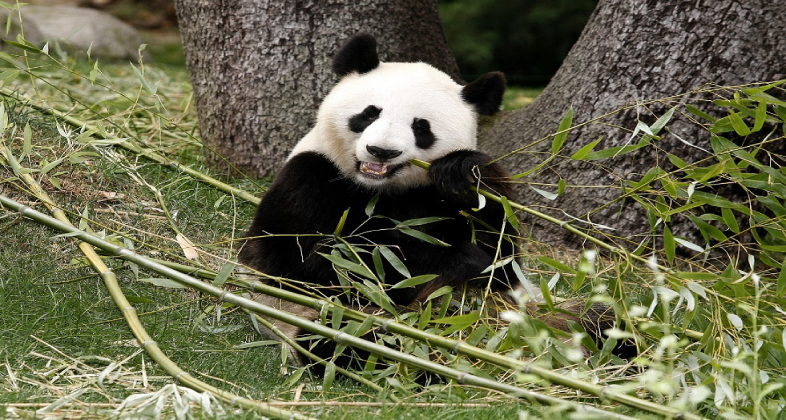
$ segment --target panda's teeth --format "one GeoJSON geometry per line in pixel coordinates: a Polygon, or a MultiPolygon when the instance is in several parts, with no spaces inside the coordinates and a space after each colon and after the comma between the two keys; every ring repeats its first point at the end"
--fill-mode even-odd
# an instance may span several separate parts
{"type": "Polygon", "coordinates": [[[366,174],[374,175],[379,176],[383,176],[387,174],[388,170],[388,165],[382,163],[372,162],[362,162],[360,167],[360,171],[366,174]]]}

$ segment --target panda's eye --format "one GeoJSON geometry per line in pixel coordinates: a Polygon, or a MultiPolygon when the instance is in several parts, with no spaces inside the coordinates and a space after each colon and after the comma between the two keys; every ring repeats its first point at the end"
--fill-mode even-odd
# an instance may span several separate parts
{"type": "Polygon", "coordinates": [[[350,130],[356,133],[360,133],[364,131],[367,127],[377,120],[382,111],[381,109],[373,105],[369,105],[360,113],[355,115],[350,118],[348,126],[350,130]]]}
{"type": "Polygon", "coordinates": [[[422,149],[427,149],[432,146],[436,139],[431,129],[429,121],[425,119],[415,118],[412,123],[411,127],[415,136],[416,146],[422,149]]]}
{"type": "Polygon", "coordinates": [[[377,119],[381,112],[381,109],[372,105],[367,107],[366,107],[362,113],[362,114],[365,118],[372,119],[377,119]]]}

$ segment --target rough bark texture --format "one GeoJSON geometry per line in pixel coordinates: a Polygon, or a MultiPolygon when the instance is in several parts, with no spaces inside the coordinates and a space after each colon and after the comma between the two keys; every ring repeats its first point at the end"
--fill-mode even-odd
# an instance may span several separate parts
{"type": "MultiPolygon", "coordinates": [[[[786,77],[786,1],[780,0],[641,0],[601,0],[580,38],[541,96],[528,108],[503,115],[481,136],[481,147],[492,154],[501,155],[522,147],[555,132],[563,115],[572,106],[575,112],[574,126],[640,100],[663,98],[691,91],[707,83],[733,85],[782,79],[786,77]]],[[[547,213],[567,220],[563,212],[617,228],[614,234],[638,243],[633,235],[647,232],[649,226],[643,210],[629,199],[623,207],[619,204],[595,210],[618,196],[620,180],[641,178],[641,174],[656,164],[668,170],[671,165],[652,148],[602,161],[604,167],[570,159],[558,159],[547,168],[522,180],[527,182],[556,184],[560,177],[569,184],[565,194],[554,201],[548,201],[527,186],[519,186],[517,198],[525,204],[545,208],[547,213]]],[[[584,145],[604,136],[596,150],[626,144],[638,118],[650,124],[668,108],[657,104],[653,106],[639,106],[584,127],[569,136],[561,155],[569,156],[584,145]]],[[[522,172],[535,167],[549,155],[551,144],[550,139],[502,161],[514,171],[522,172]]],[[[575,247],[579,238],[554,225],[532,219],[534,238],[550,243],[575,247]]],[[[669,127],[675,133],[709,150],[709,135],[694,124],[680,123],[681,116],[676,114],[669,127]]],[[[690,162],[707,155],[697,149],[686,146],[667,133],[657,146],[690,162]]],[[[684,225],[680,234],[691,236],[684,225]]],[[[539,187],[555,192],[556,187],[539,187]]],[[[783,142],[777,148],[784,150],[783,142]]]]}
{"type": "Polygon", "coordinates": [[[329,67],[332,56],[350,36],[366,31],[377,37],[382,61],[425,61],[459,79],[458,67],[447,46],[438,13],[436,0],[400,0],[383,2],[371,0],[220,0],[177,0],[176,4],[185,53],[193,87],[203,141],[210,150],[207,158],[216,168],[227,168],[227,161],[249,176],[264,176],[273,173],[282,166],[290,149],[311,127],[321,100],[336,81],[329,67]]]}

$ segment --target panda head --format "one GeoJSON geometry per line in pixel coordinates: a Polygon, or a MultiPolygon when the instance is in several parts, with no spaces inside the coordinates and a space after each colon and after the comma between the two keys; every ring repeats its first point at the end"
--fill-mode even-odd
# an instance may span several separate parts
{"type": "Polygon", "coordinates": [[[466,86],[459,85],[444,73],[425,63],[383,63],[378,60],[375,38],[365,34],[350,39],[334,58],[333,71],[342,78],[324,99],[317,116],[317,123],[310,133],[299,142],[291,156],[307,151],[319,152],[334,162],[344,175],[359,184],[374,189],[404,189],[428,184],[429,180],[426,171],[409,163],[412,158],[431,162],[455,150],[476,148],[477,114],[492,115],[499,109],[505,86],[504,76],[499,72],[489,73],[466,86]]]}

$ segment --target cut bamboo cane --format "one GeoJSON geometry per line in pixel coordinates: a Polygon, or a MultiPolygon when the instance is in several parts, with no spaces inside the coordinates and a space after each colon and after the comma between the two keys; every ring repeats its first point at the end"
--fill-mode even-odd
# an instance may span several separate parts
{"type": "MultiPolygon", "coordinates": [[[[421,340],[432,346],[436,346],[460,354],[491,363],[499,367],[533,375],[553,383],[575,389],[611,401],[653,413],[686,419],[700,419],[701,417],[682,412],[676,409],[664,406],[621,393],[608,386],[601,386],[582,381],[527,362],[509,357],[473,346],[461,341],[426,332],[394,320],[341,307],[344,316],[361,322],[370,316],[374,318],[374,324],[380,326],[386,331],[421,340]]],[[[254,292],[261,293],[319,310],[326,308],[330,311],[338,307],[334,302],[310,297],[258,282],[233,278],[232,280],[254,292]]],[[[216,273],[209,270],[196,268],[172,262],[157,261],[179,271],[205,277],[209,279],[215,278],[216,273]]]]}
{"type": "MultiPolygon", "coordinates": [[[[114,273],[105,265],[100,257],[89,243],[82,241],[78,246],[102,278],[113,300],[125,319],[141,347],[177,382],[199,392],[209,392],[225,402],[256,411],[263,415],[280,419],[312,419],[310,417],[294,412],[271,406],[267,403],[250,400],[220,389],[201,381],[182,369],[163,352],[158,345],[146,331],[138,317],[135,309],[127,299],[121,289],[114,273]]],[[[54,217],[50,219],[72,229],[79,230],[71,224],[64,212],[59,208],[35,179],[28,174],[19,174],[20,178],[26,183],[36,197],[45,204],[54,217]]],[[[0,158],[7,156],[9,152],[3,145],[0,151],[0,158]]],[[[0,195],[0,203],[6,206],[8,198],[0,195]]],[[[0,163],[4,163],[1,158],[0,163]]]]}
{"type": "MultiPolygon", "coordinates": [[[[283,321],[311,333],[321,335],[339,343],[344,343],[373,353],[388,359],[397,361],[435,373],[443,377],[455,380],[460,383],[499,391],[515,397],[525,398],[531,401],[551,405],[568,407],[580,413],[600,415],[608,417],[629,420],[633,418],[594,407],[541,394],[511,385],[501,383],[464,372],[380,345],[310,321],[234,294],[228,291],[200,281],[173,269],[157,263],[124,247],[112,243],[21,204],[0,194],[0,204],[19,212],[22,216],[70,235],[75,238],[170,278],[186,286],[218,298],[224,301],[265,316],[283,321]]],[[[659,405],[656,413],[667,415],[673,409],[659,405]]],[[[180,379],[194,379],[187,374],[179,374],[180,379]]],[[[686,414],[682,418],[699,419],[699,417],[686,414]]]]}

